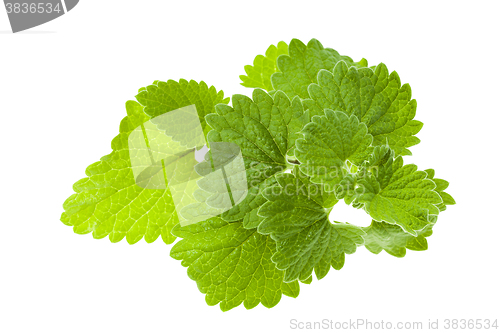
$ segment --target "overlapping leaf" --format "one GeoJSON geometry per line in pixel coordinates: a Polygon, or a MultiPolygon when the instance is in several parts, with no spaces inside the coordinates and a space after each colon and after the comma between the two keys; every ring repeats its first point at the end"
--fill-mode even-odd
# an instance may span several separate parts
{"type": "Polygon", "coordinates": [[[253,93],[253,99],[240,95],[233,95],[232,106],[220,105],[216,107],[217,114],[211,114],[206,117],[207,122],[214,130],[209,133],[209,142],[225,141],[237,144],[240,148],[244,159],[249,191],[245,199],[239,204],[222,215],[225,220],[232,221],[243,219],[245,227],[254,228],[259,218],[256,214],[256,210],[263,201],[259,188],[272,184],[272,177],[277,173],[285,170],[287,166],[287,155],[293,154],[295,143],[298,133],[307,121],[300,100],[295,97],[291,102],[284,93],[278,92],[272,97],[260,89],[255,89],[253,93]],[[266,181],[266,185],[260,185],[266,181]]]}
{"type": "Polygon", "coordinates": [[[419,235],[417,231],[421,230],[431,223],[432,219],[431,215],[439,215],[438,205],[443,201],[435,190],[436,184],[427,175],[426,171],[417,171],[417,166],[413,164],[403,165],[403,160],[401,156],[394,158],[394,153],[388,146],[377,146],[374,155],[386,156],[381,160],[377,161],[377,165],[373,165],[373,160],[369,160],[359,172],[363,174],[362,178],[358,180],[356,203],[362,204],[364,209],[376,221],[399,225],[407,232],[415,236],[419,235]]]}
{"type": "Polygon", "coordinates": [[[176,238],[169,232],[178,221],[170,191],[162,189],[147,189],[137,185],[132,171],[128,143],[129,133],[149,120],[151,116],[155,116],[185,106],[196,104],[199,114],[203,115],[214,112],[214,104],[225,102],[222,91],[217,92],[214,87],[209,87],[203,82],[198,83],[182,80],[178,83],[171,80],[167,82],[158,81],[139,91],[138,100],[149,108],[149,117],[144,111],[144,106],[134,101],[126,102],[127,115],[120,124],[120,134],[112,140],[113,152],[87,168],[86,173],[87,177],[80,180],[74,184],[73,188],[76,193],[70,196],[63,205],[65,211],[61,216],[62,222],[73,227],[74,232],[80,234],[93,233],[94,238],[103,238],[109,235],[111,242],[117,242],[125,238],[131,245],[143,238],[148,242],[153,242],[161,235],[164,242],[170,245],[176,238]]]}
{"type": "Polygon", "coordinates": [[[265,217],[259,226],[258,231],[263,234],[270,234],[277,242],[277,252],[272,258],[279,269],[285,270],[284,281],[288,282],[297,279],[306,282],[314,271],[318,280],[324,277],[332,267],[338,270],[343,267],[346,253],[350,254],[354,253],[358,245],[363,244],[363,230],[353,225],[337,222],[331,223],[328,219],[328,213],[330,209],[337,201],[330,193],[324,192],[321,185],[311,183],[306,176],[295,169],[293,174],[283,174],[276,176],[279,184],[269,188],[263,194],[269,201],[260,208],[259,215],[265,217]]]}
{"type": "Polygon", "coordinates": [[[307,45],[297,39],[292,39],[288,49],[290,55],[282,55],[277,58],[277,66],[279,71],[271,76],[272,87],[276,90],[280,90],[284,92],[291,98],[298,96],[301,98],[308,98],[309,94],[307,88],[312,83],[316,83],[317,75],[320,70],[324,69],[332,71],[336,63],[341,60],[352,66],[365,67],[368,65],[366,60],[364,59],[356,63],[350,57],[341,55],[336,51],[330,48],[324,48],[322,44],[316,39],[311,39],[307,45]]]}
{"type": "Polygon", "coordinates": [[[402,85],[397,72],[390,73],[384,64],[379,64],[375,69],[350,67],[343,61],[339,61],[332,72],[325,70],[318,71],[317,84],[312,84],[307,88],[311,99],[303,100],[312,115],[321,115],[324,109],[331,109],[337,111],[342,111],[349,115],[355,115],[359,120],[367,125],[368,131],[373,137],[373,146],[387,144],[399,155],[412,155],[407,148],[419,143],[420,141],[415,135],[419,132],[423,125],[420,121],[414,120],[416,109],[416,101],[411,98],[411,87],[407,84],[402,85]]]}
{"type": "MultiPolygon", "coordinates": [[[[437,217],[434,217],[430,224],[423,229],[417,232],[419,236],[415,236],[405,232],[400,226],[383,222],[372,221],[371,226],[362,229],[367,233],[364,237],[365,241],[365,247],[371,252],[377,254],[383,250],[392,255],[398,257],[404,257],[406,253],[406,249],[417,251],[427,250],[428,246],[426,237],[432,236],[432,228],[434,225],[437,217]]],[[[435,190],[440,196],[443,202],[437,205],[440,211],[444,211],[447,205],[451,205],[456,204],[454,200],[449,194],[443,191],[448,187],[448,182],[442,179],[434,178],[435,171],[432,169],[425,170],[428,178],[433,180],[436,184],[435,190]]]]}
{"type": "Polygon", "coordinates": [[[365,124],[359,122],[355,115],[349,116],[340,111],[334,111],[326,109],[323,116],[314,116],[311,122],[307,124],[301,132],[304,137],[297,139],[296,143],[297,147],[295,154],[297,158],[301,163],[300,170],[312,178],[313,183],[320,183],[326,186],[326,191],[333,191],[334,187],[343,178],[346,167],[346,162],[348,161],[355,165],[360,165],[369,152],[369,147],[372,141],[372,137],[367,132],[367,128],[365,124]]]}
{"type": "Polygon", "coordinates": [[[253,88],[261,88],[269,91],[273,90],[271,82],[271,75],[279,70],[276,63],[277,57],[283,54],[288,55],[288,46],[285,42],[281,41],[276,45],[270,45],[264,55],[257,55],[253,62],[253,66],[247,64],[244,68],[247,75],[239,75],[243,86],[253,88]]]}
{"type": "Polygon", "coordinates": [[[446,210],[446,206],[448,205],[452,205],[456,204],[456,203],[452,196],[446,192],[444,192],[448,187],[449,186],[449,182],[443,179],[437,178],[435,178],[435,170],[431,169],[426,169],[425,172],[427,173],[427,177],[430,179],[436,184],[436,188],[433,190],[438,193],[442,200],[442,203],[438,204],[437,206],[441,212],[446,210]]]}
{"type": "Polygon", "coordinates": [[[256,229],[250,230],[244,228],[241,222],[228,223],[219,218],[215,217],[199,223],[182,227],[178,225],[173,229],[173,234],[184,239],[175,244],[171,251],[171,257],[182,261],[182,265],[188,267],[188,276],[197,282],[198,287],[202,293],[206,294],[206,302],[210,305],[220,304],[221,310],[227,311],[243,303],[247,309],[253,308],[260,303],[269,308],[274,306],[280,301],[282,294],[291,297],[297,297],[299,293],[299,286],[297,281],[289,283],[283,282],[284,272],[277,269],[271,258],[276,251],[276,243],[269,237],[257,233],[256,229]]]}
{"type": "Polygon", "coordinates": [[[371,225],[362,229],[367,233],[364,235],[365,243],[365,247],[371,252],[377,254],[384,250],[388,253],[396,257],[404,257],[407,249],[418,251],[426,250],[428,246],[426,238],[432,234],[432,224],[427,225],[424,229],[418,232],[418,237],[404,231],[399,225],[382,222],[372,221],[371,225]]]}
{"type": "MultiPolygon", "coordinates": [[[[434,170],[418,171],[414,164],[404,165],[401,155],[411,154],[408,148],[420,142],[416,136],[423,124],[415,119],[416,104],[408,84],[402,85],[397,72],[390,73],[384,64],[367,68],[367,60],[355,62],[313,39],[306,45],[294,38],[288,46],[283,42],[270,46],[264,55],[257,55],[252,66],[245,66],[246,75],[240,76],[244,86],[262,88],[254,90],[252,99],[241,95],[233,95],[233,106],[223,105],[230,100],[205,83],[186,80],[159,82],[140,89],[135,101],[126,102],[127,116],[122,121],[119,134],[112,142],[112,153],[86,168],[87,177],[74,184],[75,193],[65,201],[61,221],[81,234],[92,232],[95,238],[108,237],[114,243],[126,238],[131,245],[143,238],[151,243],[161,235],[165,243],[172,243],[176,237],[184,238],[172,248],[171,256],[182,261],[210,305],[219,304],[224,312],[241,304],[250,309],[261,303],[267,307],[274,307],[283,295],[298,297],[299,282],[311,283],[313,270],[318,279],[322,279],[332,267],[337,270],[343,267],[346,254],[351,254],[362,244],[373,253],[385,252],[403,258],[407,249],[419,251],[427,249],[427,237],[431,235],[439,212],[456,202],[445,190],[449,182],[434,177],[434,170]],[[181,129],[159,115],[195,104],[207,143],[224,142],[235,144],[221,158],[220,165],[242,152],[246,171],[241,179],[232,174],[224,183],[209,177],[217,161],[213,156],[198,164],[199,188],[197,199],[220,212],[227,206],[218,193],[228,193],[233,208],[205,221],[180,227],[170,193],[183,195],[186,189],[143,188],[142,183],[152,184],[153,175],[161,186],[169,185],[158,175],[166,170],[183,177],[196,169],[194,156],[179,164],[165,165],[151,158],[151,165],[135,179],[131,164],[131,132],[139,127],[144,134],[149,123],[161,134],[168,126],[172,144],[184,145],[196,139],[191,130],[199,128],[197,120],[190,118],[181,129]],[[329,222],[330,209],[341,199],[357,208],[363,208],[373,219],[370,227],[362,228],[347,223],[329,222]],[[246,175],[249,190],[231,189],[227,180],[245,180],[246,175]],[[243,200],[235,205],[234,197],[243,200]],[[284,173],[293,166],[293,173],[284,173]]],[[[198,143],[189,145],[192,152],[199,147],[198,143]]],[[[201,209],[189,211],[198,217],[201,209]]],[[[151,157],[152,148],[144,138],[151,157]]],[[[158,153],[166,147],[158,145],[158,153]]]]}
{"type": "Polygon", "coordinates": [[[141,89],[136,97],[138,102],[144,106],[144,112],[152,118],[156,117],[170,111],[178,109],[182,107],[194,104],[196,107],[201,125],[206,136],[211,129],[206,123],[205,118],[206,115],[214,112],[214,106],[219,103],[228,104],[229,98],[224,99],[224,95],[223,91],[218,91],[212,86],[208,87],[206,83],[202,81],[199,83],[193,80],[189,81],[182,79],[177,82],[173,80],[164,81],[155,81],[153,84],[141,89]]]}

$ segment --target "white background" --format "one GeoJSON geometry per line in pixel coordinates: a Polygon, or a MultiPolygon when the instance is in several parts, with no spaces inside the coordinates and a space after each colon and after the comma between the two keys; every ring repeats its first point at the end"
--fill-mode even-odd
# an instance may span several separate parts
{"type": "MultiPolygon", "coordinates": [[[[420,321],[454,319],[499,319],[499,273],[498,152],[500,81],[497,2],[319,2],[253,2],[113,1],[82,1],[67,15],[23,33],[11,34],[6,12],[0,7],[0,114],[1,118],[0,303],[0,332],[289,332],[291,319],[302,321],[366,319],[373,321],[420,321]],[[418,104],[417,118],[425,124],[418,136],[422,141],[404,161],[418,164],[420,169],[435,168],[436,176],[450,180],[449,191],[458,202],[441,215],[429,243],[429,251],[408,253],[402,260],[384,253],[375,255],[362,248],[348,257],[342,271],[331,271],[323,280],[302,286],[298,299],[284,297],[276,307],[247,310],[241,306],[223,314],[217,306],[209,307],[180,262],[169,257],[170,247],[162,243],[129,245],[124,241],[113,245],[108,239],[94,240],[91,235],[78,235],[59,221],[63,202],[72,192],[72,184],[84,176],[84,168],[110,152],[110,140],[117,134],[120,120],[125,116],[125,101],[134,97],[138,89],[156,80],[185,79],[203,80],[230,95],[237,93],[251,94],[250,90],[239,85],[244,66],[271,44],[298,38],[306,43],[311,37],[357,60],[365,56],[371,65],[384,61],[391,70],[397,70],[403,82],[409,82],[418,104]]],[[[336,220],[365,224],[370,221],[364,212],[339,205],[334,210],[336,220]]]]}

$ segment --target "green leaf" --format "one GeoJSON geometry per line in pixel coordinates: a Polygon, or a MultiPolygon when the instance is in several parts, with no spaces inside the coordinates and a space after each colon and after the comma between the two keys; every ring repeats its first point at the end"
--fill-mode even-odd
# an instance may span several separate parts
{"type": "Polygon", "coordinates": [[[279,71],[276,62],[277,57],[283,54],[288,55],[288,46],[285,42],[281,41],[276,46],[274,45],[269,46],[264,57],[264,55],[257,55],[253,62],[253,66],[247,64],[244,68],[247,75],[239,75],[242,81],[241,85],[252,88],[261,88],[269,91],[273,90],[270,78],[272,74],[279,71]]]}
{"type": "MultiPolygon", "coordinates": [[[[432,229],[438,218],[434,216],[430,224],[423,229],[417,232],[418,236],[413,235],[405,232],[400,226],[383,222],[378,222],[373,220],[370,226],[362,229],[366,232],[365,239],[365,247],[371,252],[377,254],[383,250],[392,255],[398,257],[404,257],[406,253],[406,249],[417,251],[427,250],[428,246],[426,237],[432,236],[432,229]]],[[[434,178],[435,172],[433,169],[426,169],[427,178],[432,179],[436,184],[435,190],[444,201],[437,205],[440,211],[445,211],[446,205],[455,204],[453,197],[450,202],[442,198],[451,197],[449,194],[443,191],[448,187],[449,183],[443,179],[434,178]]],[[[380,165],[383,156],[379,155],[376,164],[380,165]]],[[[384,150],[378,149],[379,153],[384,150]]]]}
{"type": "Polygon", "coordinates": [[[233,208],[223,213],[222,217],[225,221],[232,222],[242,220],[244,227],[248,229],[256,228],[264,218],[257,214],[260,207],[268,200],[264,198],[262,193],[265,189],[277,183],[274,175],[273,176],[265,180],[256,186],[250,188],[245,199],[233,208]]]}
{"type": "Polygon", "coordinates": [[[258,214],[265,218],[258,227],[258,231],[263,234],[270,234],[272,238],[278,241],[291,237],[301,231],[306,227],[326,218],[327,218],[329,210],[337,201],[326,200],[328,197],[320,184],[311,183],[305,175],[295,172],[295,174],[284,173],[275,176],[278,184],[267,188],[263,191],[263,195],[268,201],[261,206],[258,214]]]}
{"type": "Polygon", "coordinates": [[[353,254],[361,244],[374,253],[385,252],[402,258],[408,250],[425,251],[439,214],[456,201],[446,192],[449,182],[435,177],[434,169],[419,171],[414,164],[404,165],[402,155],[412,155],[408,148],[420,142],[416,135],[424,125],[415,119],[416,101],[412,99],[410,86],[402,83],[396,72],[390,73],[384,64],[368,67],[366,59],[356,62],[313,39],[306,45],[294,38],[289,45],[283,42],[270,46],[264,55],[257,55],[252,66],[245,66],[246,75],[240,76],[243,86],[255,88],[252,98],[234,94],[231,107],[221,91],[194,81],[156,81],[151,85],[140,89],[135,101],[126,102],[127,116],[121,122],[119,135],[112,140],[112,153],[86,168],[87,177],[73,184],[75,193],[65,201],[61,221],[79,234],[92,233],[95,239],[109,236],[110,241],[117,242],[125,238],[131,245],[143,238],[151,243],[160,236],[167,245],[183,237],[172,249],[170,255],[181,261],[210,305],[219,304],[223,312],[243,304],[249,310],[260,303],[269,308],[275,306],[283,296],[298,297],[300,283],[311,284],[313,270],[318,280],[326,276],[332,267],[338,271],[344,266],[346,254],[353,254]],[[332,208],[341,199],[355,208],[363,208],[372,218],[371,226],[364,228],[328,219],[332,208]],[[194,155],[206,142],[211,148],[204,161],[198,162],[194,155]],[[178,216],[193,223],[181,227],[178,216]],[[180,213],[175,212],[174,198],[180,213]],[[159,116],[178,109],[166,117],[159,116]],[[178,114],[177,120],[167,117],[178,114]]]}
{"type": "Polygon", "coordinates": [[[284,92],[291,98],[298,96],[302,98],[308,98],[309,94],[307,88],[312,83],[316,83],[317,74],[321,69],[332,70],[337,62],[342,60],[351,66],[366,67],[368,64],[365,58],[357,63],[347,56],[342,56],[336,51],[330,48],[324,48],[322,44],[316,39],[311,39],[306,45],[298,39],[294,39],[290,42],[289,49],[289,55],[282,55],[277,58],[277,62],[278,72],[271,76],[272,87],[276,90],[280,90],[284,92]]]}
{"type": "Polygon", "coordinates": [[[353,225],[338,222],[330,223],[328,219],[329,208],[335,204],[337,200],[332,200],[331,194],[324,192],[321,185],[312,183],[305,175],[300,174],[296,168],[294,174],[281,174],[276,176],[279,184],[265,190],[264,195],[269,201],[260,208],[259,212],[264,218],[258,228],[259,233],[268,234],[277,241],[277,252],[272,258],[278,269],[285,270],[284,282],[289,282],[298,279],[307,282],[314,270],[318,280],[323,278],[332,267],[338,270],[343,267],[346,253],[350,254],[354,253],[358,245],[363,244],[363,230],[353,225]]]}
{"type": "Polygon", "coordinates": [[[260,89],[255,89],[253,93],[253,99],[240,95],[233,95],[232,100],[233,107],[225,105],[216,105],[217,114],[211,114],[206,117],[207,122],[214,130],[209,133],[209,142],[215,142],[219,141],[235,143],[240,147],[244,160],[249,191],[245,199],[232,209],[224,213],[221,217],[229,221],[235,221],[243,218],[245,227],[252,228],[259,222],[255,211],[264,201],[258,189],[264,181],[272,182],[271,178],[277,173],[283,171],[287,168],[287,155],[293,154],[298,133],[308,121],[299,98],[294,98],[291,102],[284,93],[279,91],[272,97],[260,89]]]}
{"type": "Polygon", "coordinates": [[[369,147],[372,141],[372,137],[367,132],[367,128],[365,124],[359,122],[356,116],[352,115],[349,117],[344,112],[338,111],[333,111],[327,109],[324,116],[316,116],[312,117],[312,122],[308,123],[301,132],[304,137],[296,140],[297,148],[295,152],[296,157],[301,162],[300,168],[302,172],[312,177],[312,182],[324,184],[327,191],[333,191],[333,187],[339,183],[342,178],[347,167],[346,160],[355,165],[360,165],[369,152],[369,147]]]}
{"type": "Polygon", "coordinates": [[[214,105],[221,103],[228,104],[229,98],[224,99],[224,95],[223,91],[217,91],[213,86],[208,87],[206,83],[202,81],[199,83],[193,80],[189,81],[182,79],[177,82],[173,80],[168,80],[167,82],[157,81],[153,84],[141,89],[136,97],[138,102],[144,106],[144,112],[152,118],[182,107],[194,104],[196,107],[202,127],[206,136],[211,129],[206,123],[205,118],[206,115],[214,112],[214,105]]]}
{"type": "Polygon", "coordinates": [[[311,284],[312,282],[312,275],[310,275],[309,278],[308,278],[304,280],[299,281],[305,284],[311,284]]]}
{"type": "Polygon", "coordinates": [[[276,244],[270,237],[261,235],[254,230],[249,230],[244,228],[241,222],[228,223],[216,217],[202,222],[182,227],[176,226],[173,231],[175,235],[184,239],[175,244],[171,251],[171,256],[175,259],[182,260],[182,265],[188,268],[188,276],[197,282],[199,290],[206,295],[206,301],[208,305],[215,305],[219,303],[222,311],[227,311],[243,303],[246,309],[250,309],[261,303],[266,307],[270,308],[276,305],[280,301],[282,294],[292,297],[297,297],[299,293],[299,287],[298,282],[287,283],[283,282],[283,272],[277,269],[271,259],[276,250],[276,244]]]}
{"type": "Polygon", "coordinates": [[[373,156],[385,156],[381,159],[370,158],[359,171],[362,176],[358,181],[356,203],[362,205],[364,209],[375,220],[379,222],[383,221],[392,224],[396,224],[412,235],[417,236],[417,231],[424,229],[432,220],[431,215],[439,215],[439,210],[437,206],[443,201],[435,190],[436,184],[427,177],[427,173],[423,171],[417,171],[417,166],[413,164],[403,165],[403,160],[401,156],[394,158],[394,151],[386,146],[377,146],[373,156]]]}
{"type": "Polygon", "coordinates": [[[432,169],[426,169],[425,171],[427,174],[429,179],[431,179],[435,182],[436,186],[435,190],[440,196],[443,202],[437,205],[437,206],[441,212],[442,211],[446,210],[446,206],[448,205],[452,205],[456,204],[456,203],[452,196],[446,192],[443,191],[448,188],[449,184],[449,182],[445,180],[437,178],[434,178],[436,172],[432,169]]]}
{"type": "Polygon", "coordinates": [[[411,98],[411,87],[407,84],[401,85],[400,78],[396,72],[389,73],[387,67],[383,64],[379,64],[375,69],[350,67],[347,63],[339,61],[332,72],[325,70],[319,71],[317,84],[311,84],[308,89],[311,98],[303,101],[305,107],[309,109],[311,115],[321,115],[324,109],[331,109],[337,111],[342,111],[349,115],[355,115],[359,120],[367,125],[368,131],[373,137],[373,146],[388,144],[399,155],[412,155],[408,148],[421,142],[415,135],[419,132],[423,125],[420,121],[414,120],[416,112],[416,101],[411,98]]]}
{"type": "MultiPolygon", "coordinates": [[[[109,236],[110,242],[118,242],[126,237],[128,243],[133,244],[144,238],[147,243],[153,242],[161,235],[164,242],[170,245],[176,238],[169,232],[178,221],[169,189],[146,189],[137,185],[132,171],[128,143],[129,134],[151,118],[143,112],[144,107],[135,101],[128,101],[126,105],[127,115],[120,124],[120,134],[112,140],[112,153],[101,158],[99,162],[94,163],[87,168],[86,173],[87,177],[76,182],[73,187],[75,192],[63,204],[64,211],[61,216],[61,222],[72,227],[76,234],[86,234],[92,232],[94,238],[100,239],[109,236]]],[[[139,90],[140,101],[151,106],[151,100],[155,99],[157,108],[150,109],[150,114],[156,116],[174,109],[189,105],[196,104],[199,114],[207,114],[214,111],[215,103],[225,102],[222,91],[216,93],[213,87],[208,88],[206,83],[181,80],[181,83],[155,81],[155,84],[139,90]]]]}
{"type": "Polygon", "coordinates": [[[318,280],[326,276],[332,266],[335,270],[339,270],[344,266],[345,260],[345,254],[353,254],[358,246],[363,244],[363,230],[356,226],[345,223],[335,222],[332,224],[325,218],[304,229],[295,235],[277,243],[277,254],[273,256],[273,260],[279,269],[285,269],[285,273],[284,281],[289,282],[298,278],[302,281],[307,280],[311,276],[313,269],[318,280]]]}
{"type": "Polygon", "coordinates": [[[416,251],[420,251],[427,250],[428,246],[426,237],[432,235],[432,224],[427,225],[424,229],[418,232],[418,237],[404,231],[400,226],[383,222],[378,222],[373,220],[370,226],[362,229],[367,233],[363,236],[365,240],[365,247],[371,252],[377,254],[384,250],[391,255],[398,257],[404,257],[406,253],[406,248],[416,251]]]}

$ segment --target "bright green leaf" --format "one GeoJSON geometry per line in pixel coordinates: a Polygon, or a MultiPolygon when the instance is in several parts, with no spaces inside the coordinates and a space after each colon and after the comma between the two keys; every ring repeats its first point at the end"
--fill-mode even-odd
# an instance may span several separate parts
{"type": "MultiPolygon", "coordinates": [[[[70,196],[64,203],[61,221],[67,225],[72,226],[75,233],[84,234],[92,232],[94,238],[103,238],[109,235],[110,241],[117,242],[125,238],[131,245],[143,238],[149,243],[154,241],[161,235],[164,242],[170,245],[176,238],[169,232],[178,221],[169,189],[147,189],[136,185],[131,165],[128,143],[129,134],[151,118],[143,112],[144,107],[135,101],[128,101],[126,105],[128,115],[120,123],[120,134],[112,140],[112,153],[103,157],[100,161],[89,166],[86,171],[87,178],[83,178],[74,184],[73,188],[76,193],[70,196]]],[[[181,83],[155,81],[155,84],[139,90],[138,100],[150,107],[150,115],[155,116],[188,105],[196,104],[199,115],[214,112],[214,105],[225,101],[221,90],[218,94],[213,87],[208,88],[206,83],[181,80],[181,83]]]]}
{"type": "Polygon", "coordinates": [[[444,192],[448,187],[449,186],[449,182],[445,180],[437,178],[434,178],[436,172],[432,169],[428,169],[424,171],[427,173],[429,179],[431,179],[435,182],[436,186],[435,190],[440,196],[443,202],[437,205],[437,206],[441,212],[442,211],[446,210],[446,205],[452,205],[456,204],[456,203],[452,196],[446,192],[444,192]]]}
{"type": "MultiPolygon", "coordinates": [[[[426,237],[432,236],[432,229],[438,219],[435,215],[430,223],[424,229],[417,231],[418,237],[404,231],[400,226],[383,222],[378,222],[373,220],[370,226],[362,229],[366,232],[365,239],[365,247],[371,252],[377,254],[383,250],[392,255],[398,257],[404,257],[406,253],[406,249],[417,251],[427,250],[428,246],[426,237]]],[[[442,197],[449,196],[444,190],[448,187],[449,183],[445,180],[434,178],[435,173],[433,169],[426,169],[427,178],[432,179],[437,185],[434,190],[440,195],[444,202],[437,205],[440,211],[445,211],[446,205],[454,203],[446,203],[442,197]]],[[[385,150],[377,149],[379,155],[376,162],[372,159],[372,163],[380,165],[384,158],[381,154],[385,150]]],[[[385,156],[386,160],[390,155],[385,156]]]]}
{"type": "Polygon", "coordinates": [[[155,83],[140,90],[136,97],[138,102],[144,106],[144,112],[152,118],[173,110],[186,106],[194,104],[196,107],[202,127],[206,136],[211,129],[206,123],[205,118],[206,115],[214,112],[214,106],[219,103],[228,104],[229,98],[224,99],[224,95],[223,91],[217,91],[213,86],[208,87],[206,83],[202,81],[199,83],[193,80],[189,81],[182,79],[178,82],[170,79],[166,82],[160,81],[155,81],[155,83]]]}
{"type": "Polygon", "coordinates": [[[353,254],[363,243],[370,252],[379,253],[383,250],[394,256],[403,257],[407,249],[419,251],[428,249],[427,238],[431,235],[439,213],[456,202],[446,191],[449,182],[435,177],[434,169],[419,171],[414,164],[403,165],[402,155],[412,154],[408,148],[420,142],[416,135],[424,125],[415,119],[416,101],[412,99],[410,85],[401,83],[397,72],[390,73],[384,64],[369,67],[365,58],[358,63],[313,39],[306,45],[294,38],[289,47],[283,42],[270,46],[264,55],[257,55],[252,66],[245,66],[246,75],[240,76],[244,86],[263,88],[254,90],[252,98],[234,94],[232,107],[227,105],[229,99],[204,83],[186,80],[161,82],[140,89],[135,101],[126,102],[127,114],[120,126],[120,134],[112,140],[112,153],[86,168],[87,177],[74,184],[74,193],[65,202],[61,220],[79,234],[92,233],[95,238],[108,237],[114,243],[126,238],[131,245],[143,238],[151,243],[161,235],[165,243],[172,243],[176,237],[184,238],[172,248],[171,256],[182,261],[210,305],[219,304],[223,312],[242,304],[249,309],[261,303],[267,307],[274,307],[283,295],[298,297],[299,282],[311,284],[313,270],[318,280],[322,279],[332,267],[337,270],[343,267],[346,254],[353,254]],[[190,130],[200,127],[196,118],[180,116],[183,126],[177,126],[178,121],[162,121],[160,115],[194,104],[211,152],[217,151],[215,142],[232,143],[229,150],[220,156],[206,155],[205,162],[200,163],[191,155],[178,164],[173,164],[189,145],[189,154],[203,145],[190,130]],[[329,220],[330,209],[341,199],[356,208],[363,208],[372,218],[371,226],[365,228],[329,220]],[[232,205],[230,210],[204,221],[180,227],[171,194],[182,201],[191,196],[198,201],[180,211],[195,217],[216,215],[232,205]],[[224,181],[209,177],[213,170],[230,162],[242,152],[245,169],[232,166],[221,168],[224,181]],[[163,152],[165,147],[172,150],[171,160],[154,158],[153,152],[163,152]],[[173,182],[191,178],[196,171],[195,182],[174,189],[173,182]],[[160,141],[166,125],[173,125],[169,142],[160,141]],[[145,135],[150,124],[157,134],[145,135]],[[244,183],[244,191],[229,183],[244,183]],[[137,173],[135,155],[143,170],[137,173]],[[135,133],[141,143],[136,147],[133,140],[135,133]]]}
{"type": "Polygon", "coordinates": [[[311,115],[322,115],[324,109],[331,109],[337,111],[342,111],[350,115],[355,115],[359,120],[367,125],[369,134],[373,135],[373,146],[388,144],[399,155],[412,155],[408,148],[421,142],[415,135],[419,132],[423,125],[420,121],[414,120],[416,112],[416,101],[411,98],[411,87],[407,84],[401,85],[400,78],[396,72],[389,73],[387,67],[383,64],[378,65],[375,69],[350,67],[347,63],[340,61],[336,65],[332,72],[323,69],[318,73],[317,84],[311,84],[308,89],[311,98],[303,101],[304,105],[309,109],[311,115]]]}
{"type": "Polygon", "coordinates": [[[283,91],[291,98],[298,96],[302,98],[309,98],[307,87],[312,83],[316,83],[317,74],[322,69],[332,71],[335,65],[338,61],[342,60],[351,66],[364,67],[368,65],[366,60],[364,59],[357,63],[347,56],[342,56],[336,51],[330,48],[324,48],[322,44],[316,39],[311,39],[306,45],[298,39],[294,39],[290,42],[289,49],[289,55],[282,55],[277,58],[277,62],[278,72],[271,76],[271,81],[274,89],[283,91]]]}
{"type": "Polygon", "coordinates": [[[400,226],[383,222],[378,222],[373,220],[370,226],[362,229],[367,233],[363,236],[365,240],[365,247],[371,252],[377,254],[384,250],[388,253],[396,257],[404,257],[406,253],[406,248],[417,251],[427,250],[428,246],[426,237],[432,235],[432,224],[427,225],[424,229],[418,232],[418,236],[414,236],[411,234],[404,231],[400,226]]]}
{"type": "Polygon", "coordinates": [[[324,184],[327,191],[333,191],[334,187],[342,178],[347,167],[346,162],[348,161],[355,165],[360,165],[369,152],[369,147],[372,141],[371,135],[367,134],[367,128],[365,124],[359,122],[355,115],[348,116],[343,112],[339,111],[325,110],[325,116],[314,116],[311,122],[307,124],[301,132],[305,136],[297,140],[295,154],[297,158],[301,163],[300,168],[302,172],[312,177],[312,182],[324,184]]]}
{"type": "Polygon", "coordinates": [[[245,199],[233,208],[222,214],[222,218],[226,221],[232,222],[242,220],[243,224],[245,228],[252,229],[257,227],[264,218],[260,216],[257,213],[260,207],[267,201],[262,194],[265,189],[277,183],[274,174],[273,176],[265,180],[259,184],[250,188],[245,199]]]}
{"type": "Polygon", "coordinates": [[[173,231],[174,235],[184,239],[175,244],[171,251],[171,256],[175,259],[182,260],[182,265],[188,268],[188,276],[197,282],[198,287],[202,293],[206,294],[206,301],[208,305],[215,305],[219,303],[222,311],[227,311],[243,303],[246,309],[250,309],[261,303],[266,307],[270,308],[274,306],[280,301],[282,294],[292,297],[297,297],[299,293],[299,287],[298,282],[287,283],[283,282],[284,273],[276,268],[270,257],[276,252],[276,243],[268,236],[261,235],[254,230],[245,229],[241,222],[228,223],[216,217],[202,222],[182,227],[176,226],[173,231]]]}
{"type": "Polygon", "coordinates": [[[401,156],[394,158],[394,152],[388,146],[380,146],[375,148],[374,155],[386,156],[379,165],[369,165],[374,160],[369,160],[358,172],[363,175],[358,181],[356,203],[362,204],[364,209],[375,220],[379,222],[383,221],[392,224],[396,224],[412,235],[417,236],[417,231],[421,230],[431,223],[432,215],[439,215],[439,210],[437,206],[443,201],[435,190],[436,184],[427,177],[426,171],[417,171],[417,166],[413,164],[403,165],[403,160],[401,156]]]}
{"type": "Polygon", "coordinates": [[[259,222],[255,211],[263,202],[263,198],[259,195],[261,191],[255,188],[265,181],[272,182],[269,178],[287,168],[287,155],[292,155],[298,133],[307,121],[299,98],[294,98],[291,102],[284,93],[278,92],[272,97],[260,89],[255,89],[253,93],[253,99],[240,95],[233,95],[232,100],[232,106],[220,105],[216,107],[217,114],[211,114],[206,117],[207,122],[214,130],[209,133],[209,142],[223,141],[237,144],[240,148],[244,159],[249,191],[246,198],[232,209],[224,213],[222,217],[230,221],[238,220],[243,218],[245,227],[252,228],[259,222]]]}
{"type": "Polygon", "coordinates": [[[261,88],[269,91],[273,90],[270,78],[272,74],[279,71],[276,62],[277,57],[283,54],[288,55],[288,46],[285,42],[281,41],[276,46],[274,45],[269,46],[264,57],[264,55],[257,55],[253,62],[253,66],[247,64],[244,68],[247,75],[239,75],[242,81],[241,85],[252,88],[261,88]]]}
{"type": "Polygon", "coordinates": [[[276,176],[279,184],[269,188],[263,194],[269,201],[260,208],[259,212],[264,218],[258,228],[259,233],[268,234],[277,241],[277,252],[272,258],[279,269],[286,270],[284,281],[288,282],[296,280],[308,281],[314,269],[317,278],[322,279],[332,267],[338,270],[343,267],[346,253],[350,254],[354,253],[358,245],[363,244],[363,230],[353,225],[338,222],[330,223],[328,219],[329,208],[333,206],[336,202],[329,193],[323,191],[322,185],[311,183],[307,177],[295,169],[293,174],[281,174],[276,176]]]}

